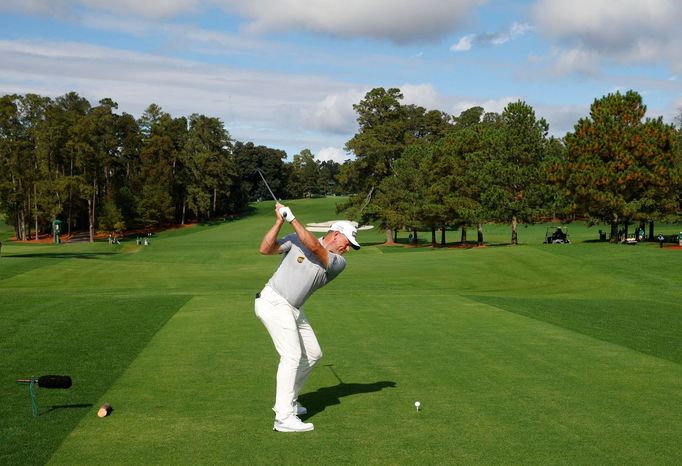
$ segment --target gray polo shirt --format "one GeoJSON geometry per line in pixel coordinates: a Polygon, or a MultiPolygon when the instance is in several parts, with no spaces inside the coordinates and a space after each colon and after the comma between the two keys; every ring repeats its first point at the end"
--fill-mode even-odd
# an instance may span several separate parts
{"type": "Polygon", "coordinates": [[[344,258],[340,255],[329,252],[329,265],[325,271],[317,256],[306,248],[296,234],[291,234],[277,241],[283,252],[283,258],[278,268],[267,283],[275,292],[284,298],[295,308],[300,308],[312,293],[332,280],[344,270],[346,263],[344,258]]]}

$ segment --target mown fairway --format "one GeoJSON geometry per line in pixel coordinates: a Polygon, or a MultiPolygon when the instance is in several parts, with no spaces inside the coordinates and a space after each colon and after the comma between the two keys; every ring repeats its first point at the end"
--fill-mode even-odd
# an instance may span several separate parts
{"type": "MultiPolygon", "coordinates": [[[[360,232],[361,251],[348,254],[348,268],[339,279],[313,296],[305,307],[325,353],[300,400],[309,409],[315,432],[283,435],[271,431],[276,354],[267,333],[253,314],[253,298],[275,268],[279,259],[257,255],[259,241],[272,220],[272,202],[257,205],[254,214],[239,220],[170,231],[153,238],[150,246],[95,244],[33,245],[9,244],[5,226],[0,264],[0,464],[593,464],[679,464],[682,457],[682,251],[649,244],[626,246],[595,242],[598,228],[571,225],[571,245],[542,245],[544,225],[520,229],[521,246],[504,246],[510,235],[508,226],[485,227],[489,246],[481,249],[383,247],[383,231],[360,232]],[[69,391],[38,389],[37,400],[43,415],[33,418],[27,386],[14,383],[18,377],[68,373],[75,383],[69,391]],[[96,416],[98,406],[109,401],[115,409],[105,420],[96,416]],[[416,399],[422,403],[421,413],[414,409],[416,399]]],[[[294,212],[304,223],[335,219],[333,199],[291,202],[294,212]]],[[[459,232],[450,232],[447,240],[459,240],[459,232]]],[[[672,235],[680,225],[663,228],[672,235]]]]}

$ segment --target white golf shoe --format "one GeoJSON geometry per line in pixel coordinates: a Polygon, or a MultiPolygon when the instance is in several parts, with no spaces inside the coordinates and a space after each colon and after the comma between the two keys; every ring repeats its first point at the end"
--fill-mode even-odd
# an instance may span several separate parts
{"type": "Polygon", "coordinates": [[[306,407],[302,406],[297,402],[296,402],[294,406],[295,408],[295,413],[297,416],[301,416],[307,414],[307,412],[308,412],[306,407]]]}
{"type": "Polygon", "coordinates": [[[297,416],[293,414],[283,420],[275,420],[273,427],[273,430],[281,432],[302,432],[311,431],[314,429],[314,425],[311,423],[305,423],[300,420],[297,416]]]}

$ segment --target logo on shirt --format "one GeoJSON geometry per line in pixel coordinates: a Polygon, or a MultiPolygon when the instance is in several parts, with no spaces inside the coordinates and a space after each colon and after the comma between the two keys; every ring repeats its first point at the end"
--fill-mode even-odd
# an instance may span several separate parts
{"type": "Polygon", "coordinates": [[[299,264],[303,262],[305,258],[305,256],[298,256],[297,259],[297,261],[299,264]]]}

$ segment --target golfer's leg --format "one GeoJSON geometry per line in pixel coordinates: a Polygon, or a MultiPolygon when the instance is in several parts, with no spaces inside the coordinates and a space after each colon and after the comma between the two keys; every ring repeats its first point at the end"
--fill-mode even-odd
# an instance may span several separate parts
{"type": "Polygon", "coordinates": [[[296,374],[301,358],[301,347],[294,314],[292,312],[293,308],[285,303],[273,303],[261,297],[256,302],[256,313],[263,323],[271,337],[280,358],[277,373],[277,384],[274,410],[276,414],[276,419],[282,420],[294,413],[293,405],[295,396],[294,389],[296,374]]]}
{"type": "Polygon", "coordinates": [[[298,367],[294,389],[294,400],[295,402],[315,364],[322,356],[322,352],[319,343],[313,330],[307,319],[303,309],[301,307],[297,321],[298,331],[302,353],[298,367]]]}

